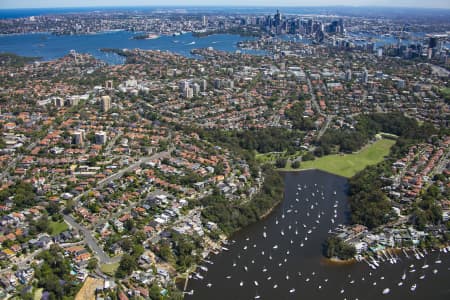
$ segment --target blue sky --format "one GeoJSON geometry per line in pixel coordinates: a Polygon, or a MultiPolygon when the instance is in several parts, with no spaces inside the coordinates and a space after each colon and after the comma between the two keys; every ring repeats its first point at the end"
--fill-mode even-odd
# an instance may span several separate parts
{"type": "Polygon", "coordinates": [[[331,6],[335,5],[360,6],[384,6],[407,7],[449,8],[450,8],[450,0],[370,0],[316,0],[312,1],[298,0],[247,0],[244,2],[240,0],[217,0],[213,1],[209,0],[168,0],[164,1],[146,0],[0,0],[0,8],[30,8],[53,7],[73,7],[104,6],[275,6],[279,7],[286,6],[292,6],[296,7],[307,6],[331,6]]]}

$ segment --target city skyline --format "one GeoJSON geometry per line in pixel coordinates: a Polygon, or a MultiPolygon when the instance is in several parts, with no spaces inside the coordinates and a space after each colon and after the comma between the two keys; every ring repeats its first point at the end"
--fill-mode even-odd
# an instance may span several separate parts
{"type": "MultiPolygon", "coordinates": [[[[157,1],[133,0],[129,1],[119,0],[98,0],[94,1],[84,0],[67,0],[63,1],[49,0],[39,1],[38,5],[34,0],[4,0],[0,5],[0,9],[41,8],[81,7],[108,7],[131,6],[176,6],[183,7],[196,6],[223,6],[250,7],[254,6],[271,7],[275,6],[272,1],[264,0],[249,0],[244,4],[239,1],[217,1],[212,5],[209,1],[201,0],[193,0],[187,1],[171,0],[167,1],[162,5],[157,1]]],[[[417,0],[402,0],[393,2],[386,0],[346,0],[342,1],[324,0],[315,1],[313,6],[309,1],[280,0],[276,5],[278,7],[306,7],[329,6],[358,6],[395,7],[412,7],[441,8],[450,9],[450,2],[445,0],[434,0],[425,2],[417,0]]]]}

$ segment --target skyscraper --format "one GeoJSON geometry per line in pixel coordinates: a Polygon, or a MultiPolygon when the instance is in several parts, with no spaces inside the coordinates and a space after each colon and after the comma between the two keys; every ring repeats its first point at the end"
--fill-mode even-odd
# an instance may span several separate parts
{"type": "Polygon", "coordinates": [[[102,102],[102,111],[105,112],[109,111],[111,107],[111,100],[110,96],[106,95],[107,96],[102,96],[101,100],[102,102]]]}

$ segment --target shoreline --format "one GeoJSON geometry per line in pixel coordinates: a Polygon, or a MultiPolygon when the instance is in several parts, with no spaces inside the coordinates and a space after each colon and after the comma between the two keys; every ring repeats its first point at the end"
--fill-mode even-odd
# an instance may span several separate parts
{"type": "Polygon", "coordinates": [[[348,259],[344,260],[337,257],[326,258],[324,255],[322,259],[326,264],[333,265],[348,265],[353,264],[357,262],[355,258],[348,259]]]}
{"type": "Polygon", "coordinates": [[[260,221],[261,220],[269,216],[277,206],[281,204],[284,200],[285,199],[281,200],[280,200],[275,203],[272,207],[268,209],[268,211],[263,214],[259,216],[258,216],[260,221]]]}
{"type": "Polygon", "coordinates": [[[318,171],[326,173],[331,175],[336,176],[349,180],[352,177],[347,177],[324,170],[317,168],[296,169],[292,169],[292,170],[284,168],[279,168],[275,170],[281,173],[297,173],[309,171],[318,171]]]}

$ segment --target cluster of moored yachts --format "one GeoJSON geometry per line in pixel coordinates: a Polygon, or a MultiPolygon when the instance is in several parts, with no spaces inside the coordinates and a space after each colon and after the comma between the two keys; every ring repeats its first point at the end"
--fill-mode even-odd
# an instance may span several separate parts
{"type": "MultiPolygon", "coordinates": [[[[265,225],[262,234],[265,247],[258,247],[257,240],[251,241],[251,237],[246,237],[239,249],[232,249],[237,253],[232,263],[232,268],[244,271],[238,276],[243,279],[237,281],[237,288],[257,287],[270,285],[273,289],[279,289],[277,281],[281,280],[294,283],[287,291],[291,294],[295,294],[298,287],[298,278],[303,278],[305,283],[318,282],[317,286],[318,290],[324,289],[329,281],[328,277],[319,279],[318,272],[307,273],[299,271],[288,273],[281,277],[279,273],[287,265],[291,255],[299,255],[299,251],[304,247],[313,233],[321,223],[325,224],[325,212],[319,209],[319,201],[325,200],[325,196],[318,185],[310,186],[297,184],[295,202],[286,206],[270,225],[270,235],[268,229],[265,225]],[[286,218],[290,214],[301,214],[306,214],[302,217],[286,218]],[[254,270],[263,273],[258,275],[259,282],[253,278],[254,270]],[[274,234],[273,228],[280,228],[279,236],[269,236],[274,234]],[[270,246],[269,241],[278,241],[270,246]],[[278,274],[272,278],[271,273],[278,274]],[[252,248],[253,252],[248,253],[252,248]],[[264,282],[260,281],[264,277],[264,282]]],[[[397,253],[384,249],[377,257],[368,257],[358,256],[356,260],[366,262],[372,269],[376,269],[383,262],[398,263],[401,259],[397,253]]],[[[330,220],[331,227],[337,221],[339,200],[334,198],[333,209],[330,220]]],[[[407,250],[403,250],[406,258],[414,256],[418,259],[424,258],[427,253],[414,249],[409,255],[407,250]]],[[[208,268],[204,265],[200,265],[198,271],[193,273],[190,278],[203,280],[204,278],[200,271],[208,272],[208,268]]],[[[404,271],[398,286],[403,286],[408,272],[404,271]]],[[[232,274],[224,274],[224,280],[232,280],[232,274]]],[[[390,288],[382,289],[382,294],[390,294],[390,288]]],[[[355,284],[355,279],[348,275],[350,285],[355,284]]],[[[416,283],[409,287],[411,291],[415,291],[417,287],[416,283]]],[[[339,294],[345,298],[345,289],[341,288],[339,294]]],[[[413,264],[408,268],[411,273],[416,271],[413,264]]],[[[421,269],[426,269],[430,267],[428,264],[424,263],[421,269]]],[[[212,282],[207,282],[205,287],[212,288],[212,282]]],[[[204,260],[205,263],[213,264],[212,260],[204,260]]],[[[433,263],[440,264],[442,260],[438,259],[433,263]]],[[[259,299],[262,295],[256,294],[255,299],[259,299]]],[[[436,274],[439,270],[433,269],[432,273],[436,274]]],[[[369,277],[376,277],[370,271],[369,277]]],[[[425,273],[418,278],[425,279],[425,273]]],[[[192,295],[194,291],[192,290],[186,294],[192,295]]],[[[232,239],[231,245],[237,243],[232,239]]],[[[373,281],[372,285],[376,286],[377,282],[373,281]]],[[[379,280],[385,280],[382,275],[379,280]]],[[[229,248],[223,247],[224,252],[229,248]]],[[[448,249],[441,249],[446,253],[448,249]]],[[[362,276],[362,281],[367,280],[362,276]]],[[[336,196],[336,190],[332,193],[336,196]]]]}

